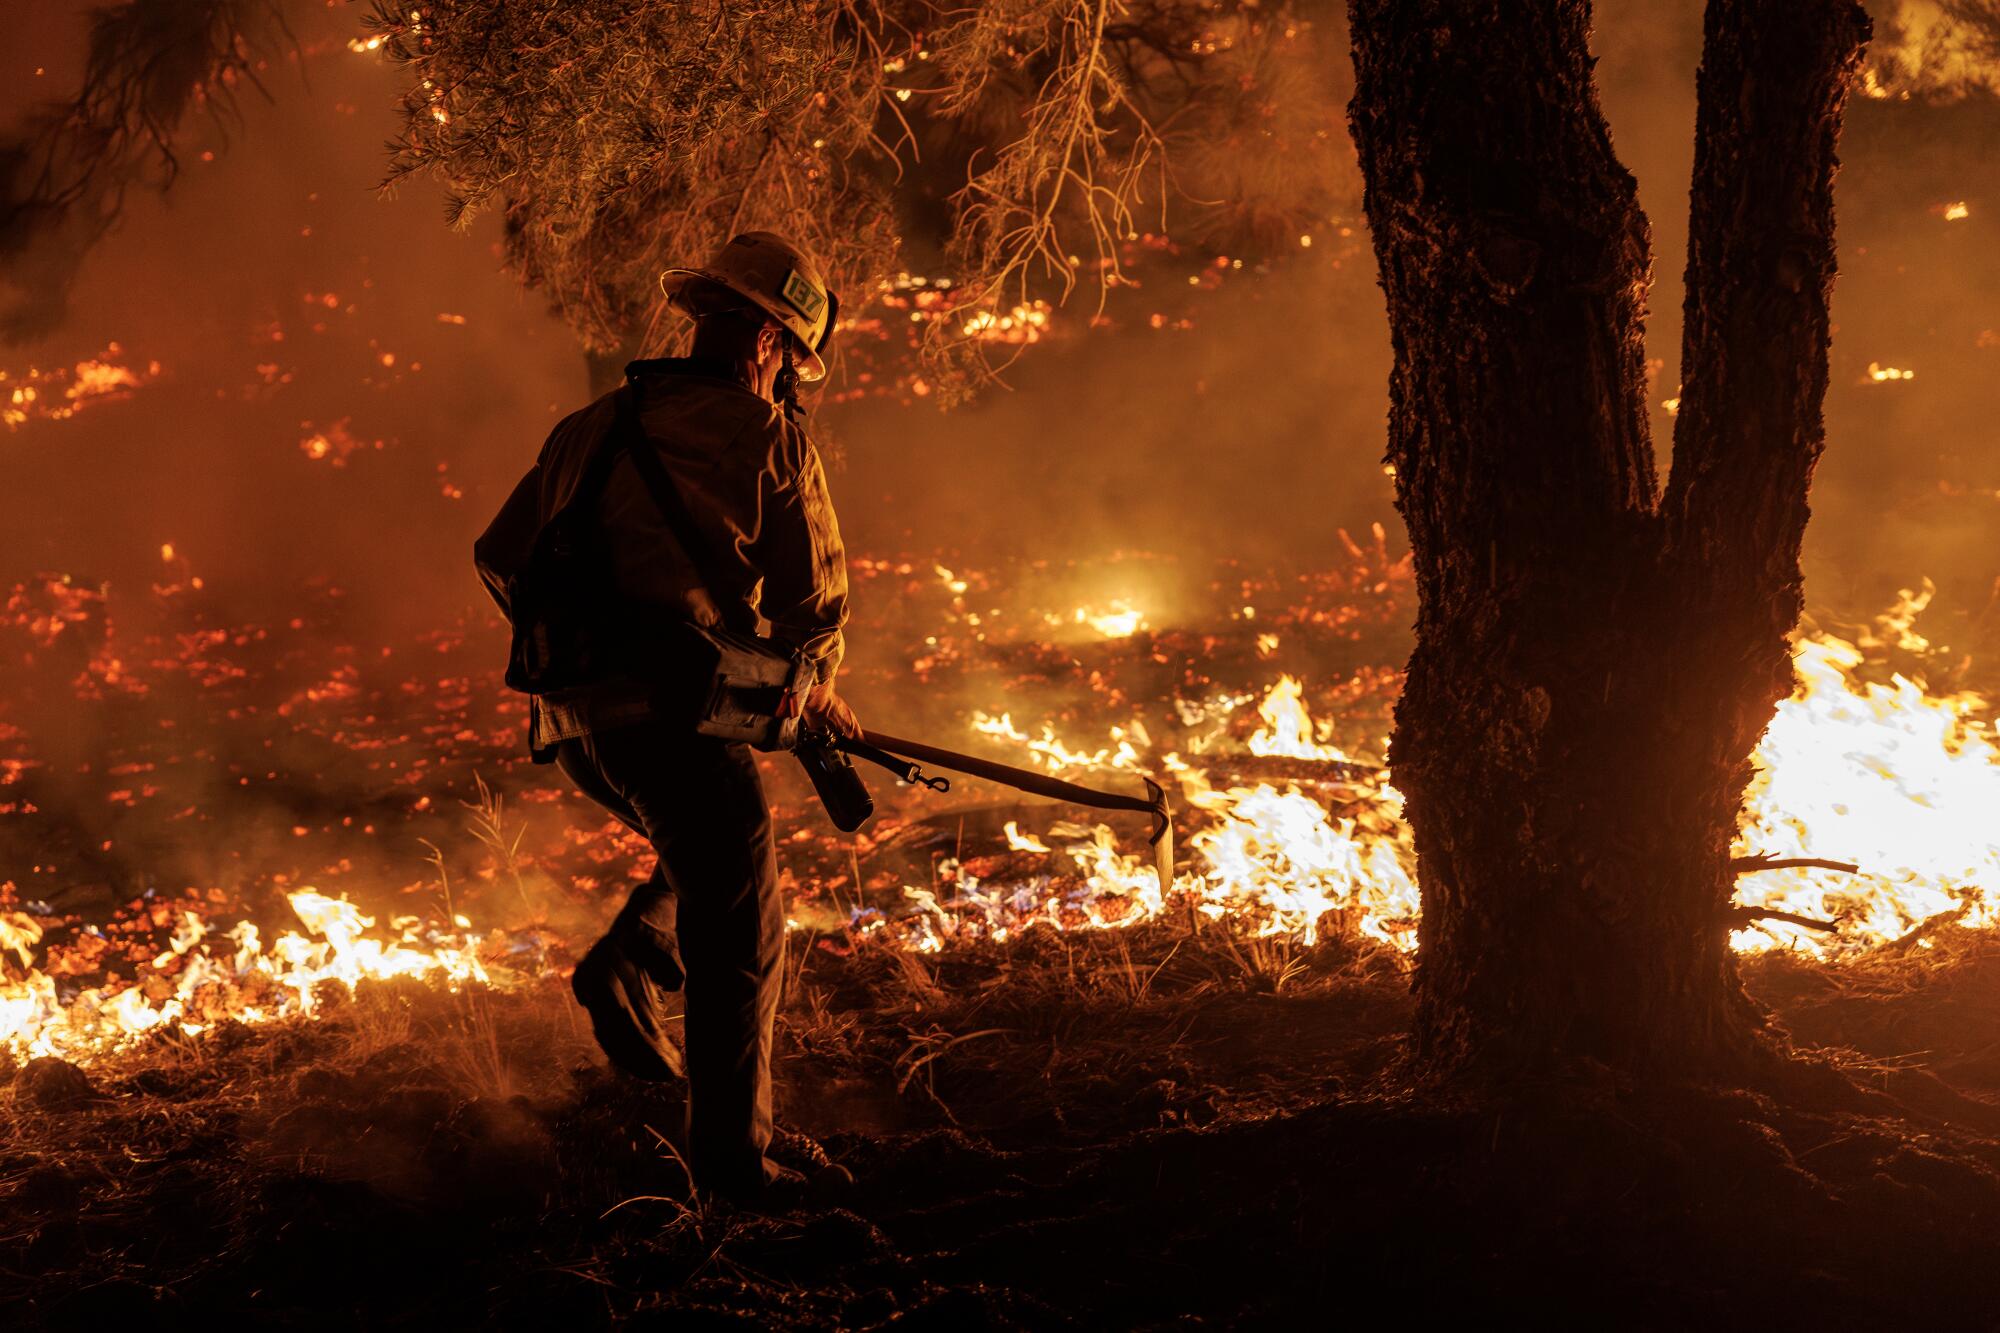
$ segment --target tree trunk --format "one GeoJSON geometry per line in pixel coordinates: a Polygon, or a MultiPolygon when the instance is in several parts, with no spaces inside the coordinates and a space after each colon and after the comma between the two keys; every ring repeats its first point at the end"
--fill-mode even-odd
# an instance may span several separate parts
{"type": "Polygon", "coordinates": [[[1418,628],[1391,753],[1416,838],[1423,895],[1416,1050],[1436,1073],[1514,1069],[1575,1058],[1670,1073],[1738,1066],[1761,1048],[1761,1019],[1740,989],[1727,942],[1728,854],[1753,745],[1790,681],[1784,636],[1796,619],[1805,490],[1821,441],[1834,132],[1866,23],[1852,0],[1711,0],[1701,82],[1684,401],[1675,472],[1662,504],[1648,426],[1642,342],[1651,242],[1632,179],[1617,159],[1594,91],[1585,0],[1350,0],[1357,84],[1350,112],[1395,351],[1388,454],[1416,559],[1418,628]]]}

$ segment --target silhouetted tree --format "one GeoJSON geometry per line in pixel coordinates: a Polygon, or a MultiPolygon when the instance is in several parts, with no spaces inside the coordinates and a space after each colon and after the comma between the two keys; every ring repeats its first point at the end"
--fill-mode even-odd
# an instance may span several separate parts
{"type": "Polygon", "coordinates": [[[1286,5],[1240,0],[1033,0],[967,5],[928,0],[808,0],[776,5],[668,0],[434,0],[419,7],[377,0],[373,41],[411,74],[403,135],[391,146],[391,180],[422,172],[446,184],[454,224],[487,207],[503,213],[510,266],[549,297],[589,349],[615,362],[630,352],[657,350],[673,331],[656,277],[750,226],[790,234],[823,260],[852,310],[872,296],[906,237],[934,243],[951,291],[938,293],[923,347],[935,381],[962,388],[984,376],[983,342],[960,335],[1018,303],[1094,285],[1100,296],[1125,280],[1130,245],[1145,232],[1185,231],[1209,244],[1286,245],[1337,210],[1352,168],[1327,134],[1333,110],[1311,54],[1310,28],[1286,5]]]}
{"type": "MultiPolygon", "coordinates": [[[[771,226],[797,237],[822,258],[854,314],[872,298],[906,240],[949,287],[928,289],[924,350],[932,383],[955,393],[985,378],[987,343],[961,334],[1018,303],[1120,286],[1141,233],[1172,233],[1182,245],[1252,256],[1283,251],[1352,205],[1353,164],[1333,131],[1333,103],[1307,0],[1022,0],[966,6],[934,0],[804,0],[781,4],[712,0],[437,0],[419,5],[377,0],[357,49],[378,52],[408,71],[403,130],[390,146],[389,182],[421,174],[445,184],[455,224],[487,208],[502,215],[510,269],[552,300],[598,368],[612,374],[632,352],[657,351],[673,336],[657,275],[748,227],[771,226]]],[[[69,279],[135,182],[169,185],[183,140],[210,124],[202,108],[232,120],[232,95],[288,38],[282,15],[308,0],[127,0],[93,11],[87,79],[75,98],[46,107],[0,144],[0,248],[13,288],[0,303],[0,337],[35,337],[58,322],[69,279]]]]}
{"type": "Polygon", "coordinates": [[[1357,84],[1350,112],[1395,348],[1388,453],[1414,553],[1421,606],[1391,753],[1415,835],[1423,894],[1416,1050],[1434,1072],[1513,1070],[1572,1058],[1670,1072],[1740,1069],[1770,1049],[1731,957],[1732,840],[1754,745],[1791,683],[1787,638],[1802,608],[1799,557],[1812,470],[1822,449],[1829,290],[1835,272],[1832,191],[1840,116],[1869,25],[1853,0],[1709,0],[1699,84],[1681,390],[1671,475],[1661,490],[1649,434],[1642,335],[1651,265],[1649,229],[1597,102],[1587,0],[1350,0],[1357,84]]]}
{"type": "Polygon", "coordinates": [[[84,78],[72,98],[42,106],[0,140],[0,343],[41,336],[62,322],[73,277],[84,257],[119,217],[127,191],[136,185],[167,189],[179,175],[178,141],[195,122],[229,131],[238,123],[236,97],[244,87],[257,87],[257,61],[290,39],[276,0],[129,0],[90,12],[84,78]]]}

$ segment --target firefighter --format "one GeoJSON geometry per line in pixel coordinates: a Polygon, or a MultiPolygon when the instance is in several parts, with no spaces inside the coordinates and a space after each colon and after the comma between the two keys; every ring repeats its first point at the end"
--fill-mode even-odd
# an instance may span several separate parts
{"type": "MultiPolygon", "coordinates": [[[[811,667],[811,687],[784,707],[820,728],[857,736],[860,723],[836,689],[849,591],[842,545],[820,458],[789,410],[797,380],[819,379],[833,302],[814,260],[781,236],[754,231],[735,237],[699,269],[671,269],[661,280],[672,304],[695,322],[688,356],[635,361],[625,371],[636,402],[636,444],[657,453],[708,550],[695,558],[682,549],[627,451],[613,463],[596,510],[615,603],[631,632],[631,672],[532,699],[530,739],[538,760],[552,759],[581,791],[651,842],[658,865],[575,970],[572,986],[606,1055],[626,1073],[657,1081],[681,1076],[682,1059],[665,1032],[664,1001],[684,985],[689,1164],[700,1187],[751,1201],[798,1175],[765,1157],[772,1132],[770,1060],[785,938],[771,816],[750,747],[696,734],[659,696],[670,664],[648,670],[649,628],[672,617],[770,635],[800,652],[811,667]]],[[[496,590],[522,562],[540,527],[565,504],[619,415],[611,393],[563,420],[474,553],[484,580],[496,590]]]]}

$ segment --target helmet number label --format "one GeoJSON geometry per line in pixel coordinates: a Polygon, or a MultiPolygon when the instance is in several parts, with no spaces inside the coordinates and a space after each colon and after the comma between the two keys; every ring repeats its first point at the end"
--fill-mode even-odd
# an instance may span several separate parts
{"type": "Polygon", "coordinates": [[[817,320],[826,305],[825,294],[800,272],[795,269],[788,272],[781,290],[782,297],[809,322],[817,320]]]}

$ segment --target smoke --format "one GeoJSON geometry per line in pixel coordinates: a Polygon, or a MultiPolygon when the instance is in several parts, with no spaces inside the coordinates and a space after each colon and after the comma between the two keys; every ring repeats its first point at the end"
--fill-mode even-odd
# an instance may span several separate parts
{"type": "MultiPolygon", "coordinates": [[[[74,365],[116,341],[133,363],[162,367],[122,400],[0,431],[8,485],[0,488],[0,591],[49,573],[108,587],[121,644],[199,630],[285,636],[287,693],[416,644],[466,646],[418,666],[392,656],[384,672],[460,673],[502,651],[469,568],[469,546],[557,419],[588,396],[585,363],[569,333],[498,270],[497,232],[448,233],[429,197],[379,198],[380,140],[395,124],[396,74],[345,49],[353,14],[335,8],[298,34],[313,80],[247,103],[230,147],[193,136],[172,195],[139,194],[75,276],[66,319],[6,356],[6,370],[74,365]],[[152,585],[196,579],[200,597],[157,598],[152,585]]],[[[1337,529],[1399,531],[1381,461],[1390,353],[1372,256],[1350,198],[1346,219],[1312,228],[1276,262],[1222,263],[1153,251],[1098,330],[1074,307],[1009,372],[1006,386],[955,412],[867,396],[822,411],[847,460],[831,481],[851,550],[980,570],[1046,561],[1053,602],[1134,598],[1161,625],[1232,561],[1251,571],[1344,565],[1337,529]]],[[[1857,97],[1850,108],[1838,192],[1841,261],[1825,456],[1807,545],[1811,600],[1872,608],[1927,574],[1941,584],[1940,610],[1981,606],[1996,571],[1991,535],[2000,477],[1993,427],[2000,339],[2000,119],[1993,96],[1968,86],[1952,97],[1857,97]]],[[[1667,463],[1678,380],[1680,307],[1700,6],[1599,5],[1599,76],[1618,151],[1637,176],[1658,247],[1650,342],[1655,438],[1667,463]]],[[[163,696],[125,706],[75,700],[66,676],[35,682],[0,663],[0,720],[29,726],[27,745],[71,768],[99,764],[116,729],[156,725],[179,705],[163,696]]],[[[271,752],[216,754],[215,801],[252,801],[237,778],[281,770],[324,776],[317,797],[329,813],[383,799],[381,773],[334,767],[271,721],[271,752]]],[[[298,793],[273,791],[240,849],[251,860],[281,863],[298,793]]],[[[7,59],[77,77],[76,30],[50,22],[7,59]]],[[[1320,102],[1334,115],[1348,75],[1331,34],[1320,102]]],[[[222,851],[181,871],[191,883],[220,880],[241,861],[222,851]]],[[[107,856],[157,866],[172,848],[117,844],[107,856]]]]}
{"type": "MultiPolygon", "coordinates": [[[[299,34],[314,80],[272,78],[273,100],[249,99],[230,143],[206,123],[181,144],[182,175],[170,194],[139,190],[75,276],[65,318],[1,359],[0,401],[31,370],[77,366],[117,342],[120,363],[160,367],[116,400],[91,401],[67,418],[32,412],[0,429],[7,485],[0,487],[0,601],[27,617],[50,577],[109,594],[63,641],[109,643],[103,658],[27,656],[13,624],[0,629],[0,734],[7,758],[30,760],[39,813],[5,792],[0,844],[22,897],[55,897],[54,886],[126,900],[149,889],[259,884],[321,864],[295,829],[351,826],[353,864],[384,889],[423,883],[423,849],[404,837],[369,837],[363,826],[400,827],[419,788],[402,782],[409,758],[343,755],[294,721],[306,691],[351,680],[358,709],[407,707],[395,683],[463,672],[446,648],[469,635],[487,637],[464,656],[486,661],[496,649],[470,569],[470,542],[558,416],[584,394],[584,365],[567,333],[496,269],[497,228],[463,238],[440,229],[432,200],[379,198],[380,138],[392,120],[394,75],[343,48],[352,13],[331,10],[299,34]],[[151,693],[104,684],[114,658],[151,693]],[[232,683],[232,660],[253,663],[255,689],[232,683]],[[110,776],[136,756],[163,772],[110,776]],[[135,806],[105,797],[129,787],[135,806]],[[165,799],[190,812],[167,820],[165,799]]],[[[75,87],[78,27],[49,22],[41,48],[18,48],[22,89],[43,66],[53,87],[75,87]]],[[[461,811],[438,810],[440,843],[464,844],[461,811]]]]}
{"type": "MultiPolygon", "coordinates": [[[[1871,4],[1878,28],[1866,62],[1889,78],[1848,102],[1836,190],[1840,274],[1833,292],[1834,335],[1826,410],[1828,446],[1816,478],[1805,555],[1808,600],[1823,607],[1876,608],[1928,575],[1940,584],[1939,614],[1980,615],[2000,571],[1990,541],[2000,470],[1993,425],[2000,338],[1992,308],[2000,286],[2000,155],[2000,104],[1984,84],[1995,46],[1978,44],[1978,21],[2000,22],[2000,7],[1986,1],[1938,4],[1871,4]],[[1949,80],[1911,81],[1918,67],[1955,72],[1949,80]],[[1877,378],[1889,368],[1915,375],[1877,378]]],[[[1648,331],[1655,446],[1663,469],[1670,463],[1672,420],[1662,404],[1678,396],[1683,273],[1702,6],[1599,4],[1595,42],[1602,99],[1620,157],[1634,171],[1655,238],[1655,276],[1648,331]]]]}
{"type": "Polygon", "coordinates": [[[2000,91],[2000,5],[1991,0],[1872,0],[1868,7],[1876,25],[1863,84],[1863,95],[1876,99],[1945,98],[2000,91]]]}
{"type": "MultiPolygon", "coordinates": [[[[479,610],[464,550],[555,419],[586,396],[584,365],[568,335],[497,271],[490,232],[455,237],[436,225],[429,198],[378,199],[379,133],[394,123],[395,73],[343,49],[350,16],[335,13],[299,33],[312,70],[311,88],[248,104],[230,151],[209,162],[197,137],[172,197],[141,196],[80,277],[72,320],[28,349],[38,364],[76,362],[113,341],[164,372],[125,402],[13,432],[4,442],[17,483],[0,502],[13,570],[51,569],[132,589],[154,581],[165,542],[247,619],[269,617],[315,578],[342,589],[344,631],[363,636],[410,630],[479,610]]],[[[1219,559],[1314,566],[1339,551],[1336,529],[1396,523],[1380,461],[1388,356],[1379,292],[1349,178],[1316,167],[1315,198],[1344,217],[1273,263],[1235,268],[1153,253],[1099,330],[1075,307],[1008,373],[1007,386],[956,412],[868,397],[823,411],[822,422],[848,460],[832,481],[850,543],[859,550],[1092,561],[1122,550],[1175,555],[1195,572],[1219,559]]],[[[1857,100],[1850,115],[1840,198],[1843,262],[1830,433],[1813,549],[1847,565],[1859,539],[1905,582],[1945,554],[1879,552],[1884,524],[1854,521],[1890,487],[1934,487],[1942,470],[1970,489],[1987,484],[1983,386],[1993,366],[1979,304],[1993,290],[1990,98],[1857,100]],[[1870,381],[1868,363],[1914,368],[1913,382],[1870,381]],[[1912,442],[1948,444],[1916,465],[1912,442]],[[1947,222],[1944,206],[1963,200],[1970,216],[1947,222]]],[[[1638,178],[1658,251],[1650,330],[1656,433],[1666,463],[1678,375],[1679,310],[1700,6],[1604,5],[1599,14],[1600,83],[1619,152],[1638,178]]],[[[1330,118],[1347,94],[1336,23],[1318,39],[1329,58],[1310,100],[1330,118]]]]}
{"type": "Polygon", "coordinates": [[[1117,328],[1082,331],[1073,320],[1015,364],[1002,389],[950,414],[869,399],[828,413],[848,462],[833,484],[851,545],[882,551],[948,551],[977,564],[1015,557],[1089,563],[1122,551],[1177,556],[1197,571],[1219,558],[1303,566],[1325,563],[1338,549],[1337,527],[1361,531],[1390,512],[1390,484],[1380,464],[1388,355],[1385,321],[1362,236],[1323,233],[1315,249],[1263,273],[1226,268],[1197,276],[1219,278],[1220,288],[1192,296],[1187,279],[1170,267],[1152,280],[1167,290],[1156,299],[1150,289],[1117,303],[1117,328]]]}
{"type": "Polygon", "coordinates": [[[7,281],[0,288],[0,344],[52,332],[64,317],[69,289],[89,252],[118,219],[128,190],[149,185],[168,187],[180,172],[179,145],[196,119],[223,133],[241,122],[236,95],[247,86],[262,90],[256,74],[284,30],[283,20],[267,0],[126,0],[88,13],[85,65],[74,97],[38,106],[0,146],[0,255],[7,281]]]}

